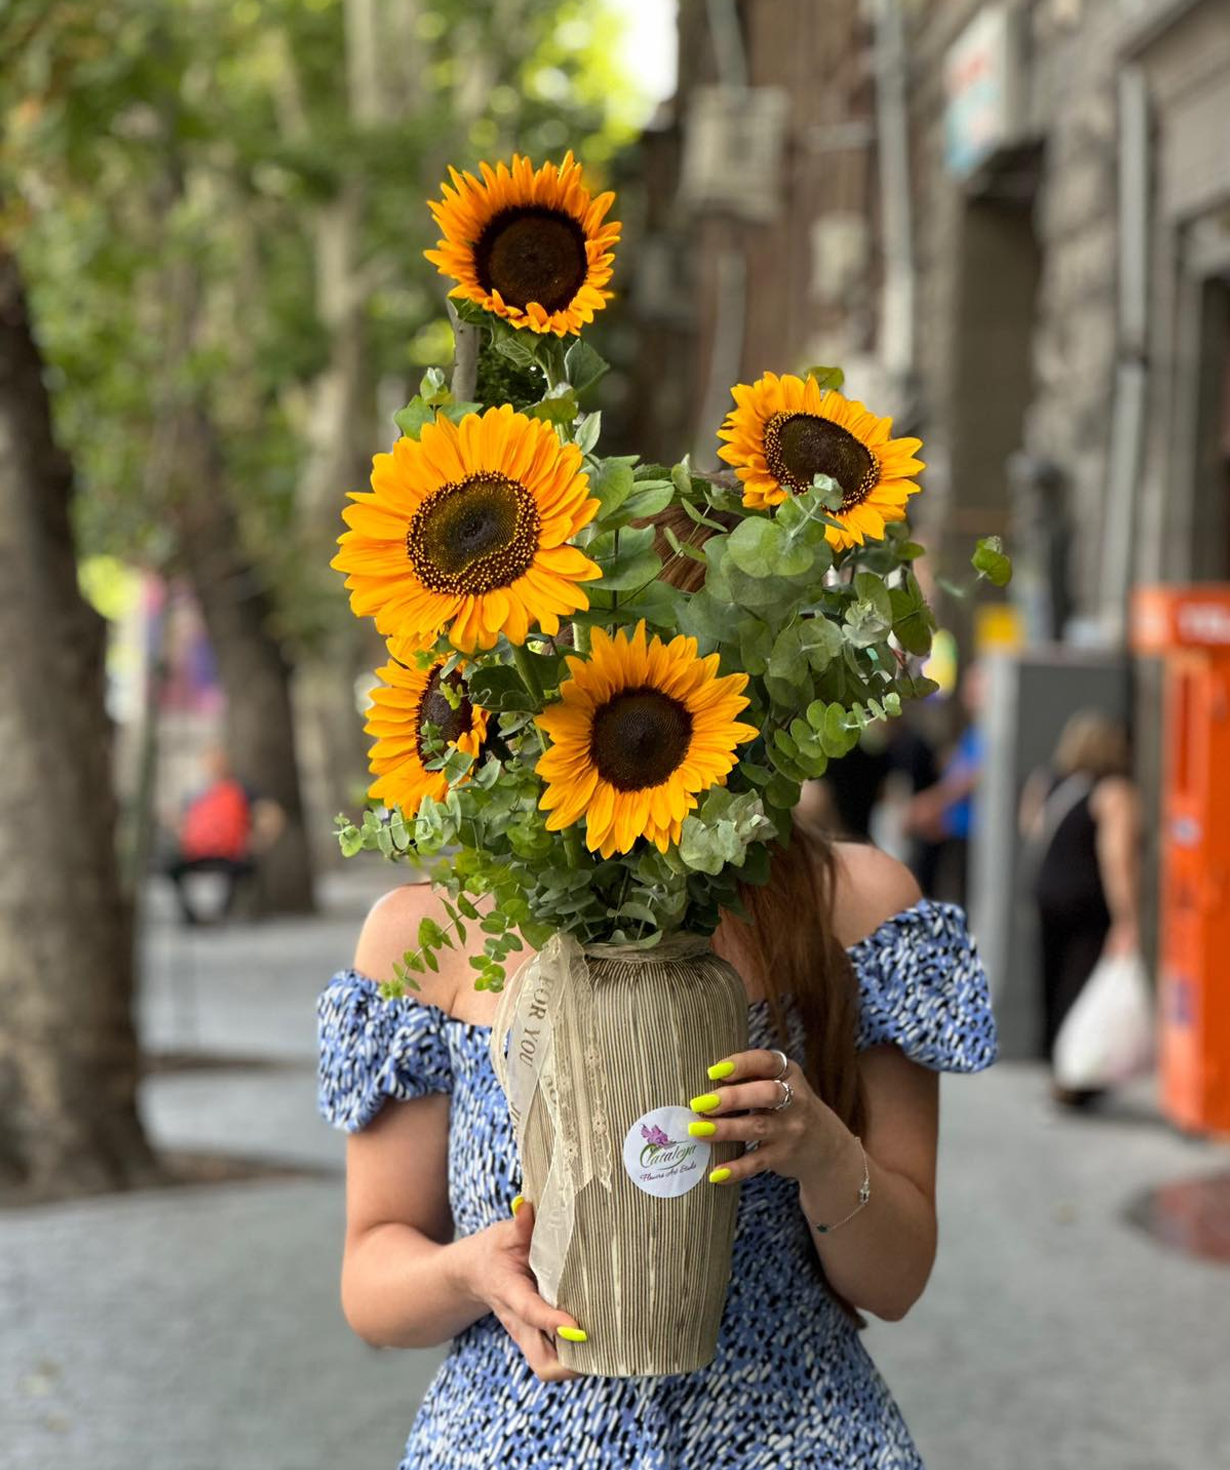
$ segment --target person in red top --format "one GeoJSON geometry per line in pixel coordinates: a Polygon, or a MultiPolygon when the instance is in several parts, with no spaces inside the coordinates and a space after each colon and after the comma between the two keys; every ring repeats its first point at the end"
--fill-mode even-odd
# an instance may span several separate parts
{"type": "Polygon", "coordinates": [[[252,836],[256,795],[232,774],[226,753],[219,747],[209,751],[204,761],[210,778],[205,788],[189,800],[181,819],[177,836],[177,851],[165,869],[175,886],[183,922],[196,925],[202,919],[190,902],[185,879],[194,872],[219,872],[227,879],[221,917],[230,915],[242,880],[253,871],[252,836]]]}

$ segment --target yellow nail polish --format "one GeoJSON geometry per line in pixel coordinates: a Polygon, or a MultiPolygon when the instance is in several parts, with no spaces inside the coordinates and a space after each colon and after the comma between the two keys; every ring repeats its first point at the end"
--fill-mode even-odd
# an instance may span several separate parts
{"type": "Polygon", "coordinates": [[[699,1120],[690,1123],[688,1127],[689,1136],[696,1138],[703,1138],[712,1136],[716,1131],[716,1123],[704,1120],[699,1120]]]}
{"type": "Polygon", "coordinates": [[[717,1184],[721,1184],[727,1181],[731,1176],[731,1170],[726,1167],[719,1167],[711,1172],[708,1177],[710,1183],[717,1184]]]}
{"type": "Polygon", "coordinates": [[[561,1326],[556,1329],[558,1336],[569,1342],[579,1343],[587,1341],[587,1334],[583,1329],[567,1326],[561,1326]]]}
{"type": "Polygon", "coordinates": [[[719,1081],[729,1076],[735,1071],[735,1063],[730,1060],[723,1060],[707,1068],[707,1076],[712,1080],[719,1081]]]}
{"type": "Polygon", "coordinates": [[[692,1098],[689,1105],[693,1111],[702,1112],[712,1111],[720,1105],[721,1099],[717,1093],[705,1093],[692,1098]]]}
{"type": "Polygon", "coordinates": [[[516,1216],[520,1208],[525,1202],[523,1194],[518,1194],[513,1199],[511,1203],[511,1211],[513,1216],[516,1216]]]}

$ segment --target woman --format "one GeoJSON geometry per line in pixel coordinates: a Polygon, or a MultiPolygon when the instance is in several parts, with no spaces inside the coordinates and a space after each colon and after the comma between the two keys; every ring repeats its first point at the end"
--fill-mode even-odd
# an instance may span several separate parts
{"type": "MultiPolygon", "coordinates": [[[[1138,911],[1138,797],[1131,779],[1128,740],[1121,724],[1089,709],[1073,716],[1063,731],[1050,769],[1031,776],[1021,799],[1021,827],[1034,852],[1033,894],[1039,918],[1043,1055],[1050,1061],[1062,1023],[1101,958],[1131,954],[1139,948],[1138,911]]],[[[1074,1090],[1054,1085],[1051,1094],[1060,1105],[1082,1107],[1099,1094],[1097,1090],[1074,1090]]]]}
{"type": "MultiPolygon", "coordinates": [[[[746,980],[750,1049],[714,1061],[691,1103],[710,1138],[757,1144],[703,1187],[742,1187],[731,1283],[715,1362],[697,1373],[635,1380],[577,1376],[559,1364],[554,1340],[603,1331],[540,1298],[527,1264],[534,1202],[522,1200],[509,1115],[488,1059],[488,1038],[498,997],[474,991],[466,952],[447,951],[416,997],[388,1004],[375,993],[427,917],[441,918],[437,900],[423,884],[398,889],[375,906],[360,937],[353,968],[336,977],[321,998],[321,1106],[326,1118],[348,1131],[347,1224],[341,1296],[350,1327],[374,1346],[423,1347],[454,1340],[411,1431],[402,1470],[488,1470],[495,1466],[765,1470],[803,1466],[919,1468],[920,1462],[898,1408],[859,1340],[860,1310],[895,1321],[918,1299],[930,1273],[936,1245],[935,1182],[939,1070],[976,1071],[994,1060],[995,1036],[984,975],[959,909],[923,900],[909,870],[872,848],[835,844],[799,823],[790,846],[777,851],[769,884],[743,891],[750,924],[726,915],[713,943],[746,980]]],[[[667,572],[686,586],[697,564],[675,557],[667,572]]]]}

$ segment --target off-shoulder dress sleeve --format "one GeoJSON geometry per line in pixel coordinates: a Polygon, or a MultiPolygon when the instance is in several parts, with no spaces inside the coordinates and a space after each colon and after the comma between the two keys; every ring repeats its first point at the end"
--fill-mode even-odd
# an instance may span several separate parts
{"type": "Polygon", "coordinates": [[[860,984],[861,1010],[859,1048],[889,1043],[899,1046],[910,1059],[935,1070],[973,1073],[991,1065],[997,1054],[997,1037],[987,978],[963,910],[957,905],[925,899],[887,921],[849,951],[860,984]]]}
{"type": "Polygon", "coordinates": [[[352,1133],[369,1125],[387,1099],[408,1100],[434,1093],[452,1093],[452,1072],[444,1012],[411,998],[384,1001],[374,980],[350,968],[337,974],[320,995],[317,1007],[318,1031],[318,1106],[323,1117],[334,1126],[352,1133]]]}

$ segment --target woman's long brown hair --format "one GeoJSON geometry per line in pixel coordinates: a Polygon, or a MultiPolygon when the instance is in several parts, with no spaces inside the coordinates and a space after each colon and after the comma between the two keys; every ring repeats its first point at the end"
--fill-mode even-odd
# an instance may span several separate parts
{"type": "MultiPolygon", "coordinates": [[[[796,816],[790,842],[774,846],[769,880],[764,886],[739,885],[748,923],[727,912],[720,932],[756,972],[783,1045],[786,1037],[784,1002],[792,998],[806,1033],[805,1074],[811,1087],[853,1133],[863,1133],[868,1115],[856,1050],[859,1004],[858,983],[846,951],[835,937],[832,920],[837,861],[828,837],[796,816]]],[[[664,534],[667,526],[679,541],[698,545],[712,533],[691,520],[682,509],[673,506],[652,519],[663,564],[662,579],[688,592],[699,590],[704,580],[703,564],[673,552],[664,534]]],[[[841,1305],[857,1317],[848,1302],[841,1305]]]]}

